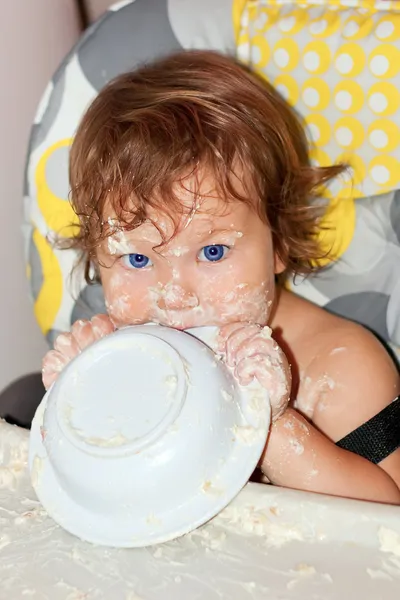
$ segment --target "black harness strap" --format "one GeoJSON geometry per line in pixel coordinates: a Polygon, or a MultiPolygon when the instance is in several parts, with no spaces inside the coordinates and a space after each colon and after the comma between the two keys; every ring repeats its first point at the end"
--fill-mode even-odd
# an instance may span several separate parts
{"type": "Polygon", "coordinates": [[[387,457],[400,447],[400,395],[394,401],[372,418],[337,442],[336,445],[341,448],[362,456],[371,462],[377,464],[387,457]]]}

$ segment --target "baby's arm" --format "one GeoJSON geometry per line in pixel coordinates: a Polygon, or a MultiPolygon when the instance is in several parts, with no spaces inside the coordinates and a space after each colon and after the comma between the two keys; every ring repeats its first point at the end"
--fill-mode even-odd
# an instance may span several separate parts
{"type": "Polygon", "coordinates": [[[395,367],[381,346],[367,331],[354,326],[340,341],[341,350],[328,346],[324,351],[319,352],[306,371],[299,394],[302,398],[301,406],[307,407],[307,394],[312,396],[319,392],[319,396],[310,416],[311,423],[291,408],[273,425],[261,468],[272,482],[279,485],[340,496],[400,504],[400,449],[381,462],[378,466],[357,455],[337,447],[335,443],[388,406],[400,392],[400,379],[395,367]],[[330,384],[321,386],[321,380],[330,384]]]}
{"type": "Polygon", "coordinates": [[[49,351],[44,357],[42,365],[42,375],[43,383],[46,389],[56,380],[59,374],[70,361],[85,348],[103,337],[113,332],[115,328],[108,315],[101,314],[93,317],[91,321],[83,320],[76,321],[72,327],[71,332],[67,333],[63,333],[58,336],[54,344],[54,349],[49,351]]]}

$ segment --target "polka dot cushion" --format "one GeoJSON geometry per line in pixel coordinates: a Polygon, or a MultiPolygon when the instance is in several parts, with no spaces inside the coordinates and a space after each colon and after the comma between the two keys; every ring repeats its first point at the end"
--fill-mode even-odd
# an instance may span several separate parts
{"type": "Polygon", "coordinates": [[[329,228],[322,241],[334,260],[320,273],[303,281],[292,282],[291,287],[298,293],[334,312],[363,323],[395,347],[400,346],[400,191],[400,147],[400,2],[364,0],[255,0],[244,3],[238,34],[238,55],[272,83],[293,106],[303,119],[311,145],[311,158],[315,164],[326,165],[343,161],[351,165],[352,173],[335,181],[325,193],[330,201],[325,223],[329,228]]]}
{"type": "Polygon", "coordinates": [[[390,191],[400,185],[400,89],[400,5],[395,2],[363,0],[340,0],[320,1],[261,0],[248,2],[242,14],[238,43],[238,54],[244,61],[249,62],[279,89],[282,94],[301,114],[307,127],[312,147],[312,157],[316,164],[325,165],[344,161],[352,165],[354,189],[347,179],[334,182],[330,192],[335,196],[367,196],[390,191]]]}

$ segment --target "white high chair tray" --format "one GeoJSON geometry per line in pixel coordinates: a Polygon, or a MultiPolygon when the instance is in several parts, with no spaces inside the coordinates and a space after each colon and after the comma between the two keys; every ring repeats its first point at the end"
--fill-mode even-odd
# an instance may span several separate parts
{"type": "Polygon", "coordinates": [[[26,471],[28,432],[0,421],[0,600],[143,600],[275,600],[279,599],[316,600],[346,600],[350,598],[365,600],[398,600],[400,587],[400,508],[344,500],[280,489],[263,485],[249,484],[229,507],[208,525],[178,540],[147,549],[121,550],[93,546],[80,541],[59,528],[46,514],[36,499],[26,471]]]}

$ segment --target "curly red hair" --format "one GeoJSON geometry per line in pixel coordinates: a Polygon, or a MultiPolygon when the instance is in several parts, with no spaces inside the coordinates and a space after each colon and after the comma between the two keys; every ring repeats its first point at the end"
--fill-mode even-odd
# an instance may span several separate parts
{"type": "Polygon", "coordinates": [[[175,186],[200,165],[212,170],[219,193],[226,199],[232,198],[251,203],[271,228],[275,250],[287,269],[295,273],[309,273],[323,256],[317,237],[323,206],[317,200],[324,185],[343,170],[343,166],[317,167],[310,165],[308,145],[303,127],[295,113],[274,88],[234,59],[211,51],[187,51],[167,57],[117,77],[100,92],[83,117],[72,145],[70,160],[71,202],[81,224],[71,245],[84,251],[88,265],[95,256],[95,250],[111,230],[103,220],[106,205],[124,227],[133,228],[147,219],[149,207],[162,212],[176,221],[182,215],[182,207],[174,192],[175,186]],[[239,196],[234,181],[238,164],[242,165],[251,183],[252,192],[239,196]]]}

